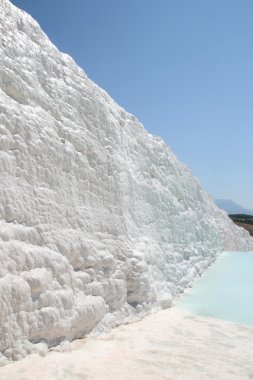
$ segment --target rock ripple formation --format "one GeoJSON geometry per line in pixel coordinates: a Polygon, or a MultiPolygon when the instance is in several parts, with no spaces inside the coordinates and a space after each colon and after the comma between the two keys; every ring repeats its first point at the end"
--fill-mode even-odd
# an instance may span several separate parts
{"type": "Polygon", "coordinates": [[[124,111],[101,89],[90,80],[68,55],[60,53],[30,16],[16,8],[7,0],[0,0],[0,260],[0,351],[8,358],[18,359],[33,351],[41,351],[66,339],[72,339],[113,326],[137,313],[146,313],[153,307],[169,307],[176,295],[184,290],[215,258],[223,250],[253,250],[253,243],[247,232],[235,226],[224,213],[216,207],[186,166],[178,161],[169,148],[162,140],[149,134],[135,117],[124,111]]]}

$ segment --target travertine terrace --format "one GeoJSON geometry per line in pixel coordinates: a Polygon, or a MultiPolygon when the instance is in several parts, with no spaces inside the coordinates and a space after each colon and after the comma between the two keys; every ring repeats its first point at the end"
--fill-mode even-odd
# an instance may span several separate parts
{"type": "Polygon", "coordinates": [[[43,350],[64,340],[83,336],[92,331],[100,331],[118,324],[126,318],[137,313],[146,313],[153,307],[169,307],[177,294],[185,289],[215,258],[223,250],[253,250],[252,239],[246,231],[235,226],[225,213],[218,209],[185,165],[179,162],[165,143],[147,132],[135,117],[124,111],[106,93],[90,80],[68,55],[60,53],[30,16],[14,7],[8,0],[0,0],[0,7],[0,250],[0,352],[9,358],[18,359],[33,351],[43,350]]]}

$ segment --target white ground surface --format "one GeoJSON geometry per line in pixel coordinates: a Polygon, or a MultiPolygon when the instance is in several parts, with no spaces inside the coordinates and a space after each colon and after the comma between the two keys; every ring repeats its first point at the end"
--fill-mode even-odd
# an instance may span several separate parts
{"type": "Polygon", "coordinates": [[[180,380],[203,380],[207,379],[236,380],[253,379],[253,328],[214,319],[210,319],[194,316],[178,308],[172,308],[152,314],[134,324],[122,325],[109,333],[105,333],[96,338],[88,338],[74,341],[70,344],[65,344],[65,352],[50,352],[45,358],[34,354],[22,360],[1,368],[0,369],[0,380],[105,380],[158,380],[163,379],[180,380]]]}

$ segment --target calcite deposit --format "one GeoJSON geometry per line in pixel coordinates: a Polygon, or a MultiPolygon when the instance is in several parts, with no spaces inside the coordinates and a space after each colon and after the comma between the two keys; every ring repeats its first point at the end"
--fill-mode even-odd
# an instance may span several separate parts
{"type": "Polygon", "coordinates": [[[177,294],[181,292],[224,250],[253,250],[253,242],[248,233],[231,222],[226,214],[217,208],[185,165],[178,161],[170,149],[160,138],[150,135],[135,117],[126,112],[111,99],[109,95],[90,80],[68,55],[60,53],[30,16],[15,7],[7,0],[0,0],[0,308],[0,353],[9,358],[18,359],[33,351],[44,351],[50,346],[82,336],[92,331],[100,331],[112,327],[137,313],[146,313],[153,307],[169,307],[177,294]]]}

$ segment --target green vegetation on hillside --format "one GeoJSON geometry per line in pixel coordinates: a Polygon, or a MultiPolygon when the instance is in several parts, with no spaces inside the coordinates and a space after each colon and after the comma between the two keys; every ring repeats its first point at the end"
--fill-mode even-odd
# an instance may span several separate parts
{"type": "Polygon", "coordinates": [[[243,227],[245,229],[249,232],[252,237],[253,235],[253,217],[252,215],[240,214],[231,214],[229,216],[235,224],[239,226],[239,227],[243,227]]]}
{"type": "Polygon", "coordinates": [[[253,217],[252,215],[240,214],[232,214],[228,216],[234,221],[234,222],[248,224],[253,225],[253,217]]]}

